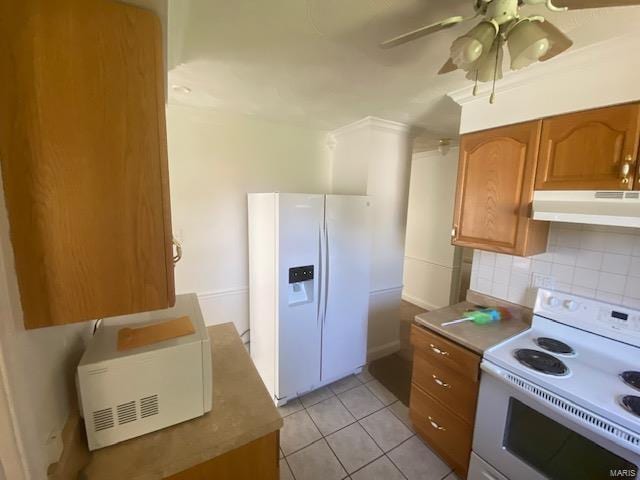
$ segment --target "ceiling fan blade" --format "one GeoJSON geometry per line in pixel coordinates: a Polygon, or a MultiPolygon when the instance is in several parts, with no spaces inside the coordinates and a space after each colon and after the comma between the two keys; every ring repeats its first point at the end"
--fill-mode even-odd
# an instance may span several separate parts
{"type": "Polygon", "coordinates": [[[470,19],[475,18],[475,15],[471,17],[454,16],[433,24],[422,27],[390,39],[381,43],[380,48],[390,48],[422,37],[448,28],[470,19]]]}
{"type": "Polygon", "coordinates": [[[440,69],[437,74],[440,75],[444,74],[449,73],[458,69],[458,67],[454,64],[452,59],[450,57],[447,62],[440,69]]]}
{"type": "Polygon", "coordinates": [[[554,25],[546,19],[546,21],[537,23],[546,33],[551,42],[551,46],[546,54],[539,59],[541,61],[546,61],[556,56],[570,48],[573,44],[573,41],[554,25]]]}
{"type": "Polygon", "coordinates": [[[640,0],[558,0],[554,3],[559,7],[567,7],[572,10],[575,9],[598,8],[608,7],[625,6],[640,5],[640,0]]]}

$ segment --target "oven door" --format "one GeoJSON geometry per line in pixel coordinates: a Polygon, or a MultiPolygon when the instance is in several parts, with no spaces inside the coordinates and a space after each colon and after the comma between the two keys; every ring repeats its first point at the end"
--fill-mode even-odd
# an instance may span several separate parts
{"type": "MultiPolygon", "coordinates": [[[[579,407],[485,360],[481,365],[483,371],[481,380],[473,443],[474,452],[503,475],[512,480],[540,480],[544,479],[565,480],[596,480],[612,478],[625,479],[637,479],[640,460],[640,437],[583,410],[579,407]]],[[[474,479],[475,472],[469,471],[469,478],[474,479]]],[[[484,478],[479,471],[476,478],[484,478]]]]}

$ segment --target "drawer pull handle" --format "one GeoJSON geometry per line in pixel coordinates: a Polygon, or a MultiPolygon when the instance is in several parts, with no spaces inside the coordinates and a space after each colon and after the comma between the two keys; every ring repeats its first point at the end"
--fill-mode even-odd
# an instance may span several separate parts
{"type": "Polygon", "coordinates": [[[434,429],[442,431],[446,431],[446,428],[439,425],[435,422],[431,416],[428,416],[428,419],[431,425],[434,429]]]}
{"type": "Polygon", "coordinates": [[[432,374],[433,379],[435,383],[444,388],[451,388],[451,385],[441,380],[434,374],[432,374]]]}
{"type": "Polygon", "coordinates": [[[432,351],[440,355],[445,356],[449,356],[449,353],[446,351],[442,350],[434,345],[435,344],[430,344],[430,349],[431,347],[432,351]]]}

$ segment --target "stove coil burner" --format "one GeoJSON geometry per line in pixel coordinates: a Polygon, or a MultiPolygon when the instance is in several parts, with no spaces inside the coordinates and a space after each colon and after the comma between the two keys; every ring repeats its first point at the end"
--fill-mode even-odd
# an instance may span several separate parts
{"type": "Polygon", "coordinates": [[[575,355],[575,352],[573,348],[567,344],[561,341],[552,338],[544,337],[540,337],[535,340],[536,344],[543,349],[556,354],[571,356],[575,355]]]}
{"type": "Polygon", "coordinates": [[[620,374],[621,379],[628,385],[639,390],[640,390],[640,372],[636,371],[626,371],[620,374]]]}
{"type": "Polygon", "coordinates": [[[569,372],[568,367],[559,359],[551,355],[541,351],[529,349],[519,349],[514,352],[514,357],[522,364],[539,372],[556,376],[566,376],[569,372]]]}
{"type": "Polygon", "coordinates": [[[630,412],[639,417],[640,417],[640,396],[627,395],[627,396],[622,397],[620,402],[622,406],[630,412]]]}

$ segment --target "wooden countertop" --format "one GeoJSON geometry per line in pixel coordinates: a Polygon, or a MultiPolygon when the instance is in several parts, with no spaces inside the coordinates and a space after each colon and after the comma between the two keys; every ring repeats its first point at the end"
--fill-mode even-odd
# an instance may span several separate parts
{"type": "Polygon", "coordinates": [[[513,304],[509,304],[493,298],[471,292],[466,296],[468,300],[451,306],[417,315],[415,319],[415,323],[449,339],[481,355],[489,348],[529,328],[532,314],[530,309],[513,304]],[[512,312],[513,318],[485,325],[477,325],[472,322],[467,322],[443,327],[442,323],[463,317],[464,311],[476,308],[478,305],[485,306],[505,306],[512,312]]]}
{"type": "Polygon", "coordinates": [[[281,428],[283,421],[240,339],[232,323],[208,327],[212,350],[213,406],[212,411],[201,417],[114,445],[91,452],[88,457],[88,462],[80,474],[80,479],[95,480],[129,479],[133,480],[161,479],[207,461],[281,428]]]}

